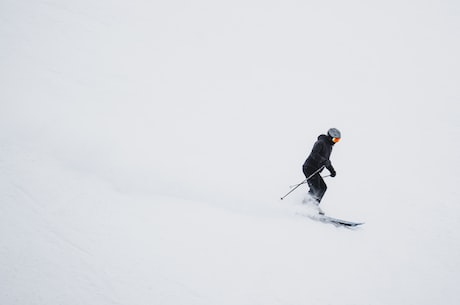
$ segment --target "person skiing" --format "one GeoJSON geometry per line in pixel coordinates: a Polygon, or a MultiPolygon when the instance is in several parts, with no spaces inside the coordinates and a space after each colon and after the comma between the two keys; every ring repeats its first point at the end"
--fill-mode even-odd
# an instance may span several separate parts
{"type": "Polygon", "coordinates": [[[327,135],[321,134],[316,141],[310,154],[303,165],[303,172],[307,179],[307,182],[310,188],[308,193],[310,197],[306,202],[313,200],[313,202],[318,208],[320,214],[324,214],[319,207],[319,205],[327,189],[327,186],[320,174],[323,169],[327,167],[331,177],[336,177],[336,172],[329,159],[334,145],[340,140],[341,134],[339,130],[335,128],[330,128],[327,133],[327,135]]]}

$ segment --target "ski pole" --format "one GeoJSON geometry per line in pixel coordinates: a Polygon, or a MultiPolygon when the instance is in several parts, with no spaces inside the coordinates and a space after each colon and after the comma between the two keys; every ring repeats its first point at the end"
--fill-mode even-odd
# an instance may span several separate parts
{"type": "Polygon", "coordinates": [[[306,183],[306,180],[302,181],[302,182],[298,184],[290,185],[289,188],[291,189],[295,187],[299,187],[298,186],[306,183]]]}
{"type": "Polygon", "coordinates": [[[322,170],[325,166],[324,165],[321,167],[308,177],[305,180],[298,184],[284,196],[280,198],[282,199],[280,200],[283,200],[285,198],[296,189],[301,185],[304,184],[311,178],[316,174],[322,170]]]}
{"type": "MultiPolygon", "coordinates": [[[[290,185],[289,188],[291,189],[295,187],[299,187],[298,186],[306,183],[306,180],[304,180],[304,181],[298,184],[290,185]]],[[[331,176],[330,174],[328,175],[321,176],[322,178],[326,178],[331,176]]]]}

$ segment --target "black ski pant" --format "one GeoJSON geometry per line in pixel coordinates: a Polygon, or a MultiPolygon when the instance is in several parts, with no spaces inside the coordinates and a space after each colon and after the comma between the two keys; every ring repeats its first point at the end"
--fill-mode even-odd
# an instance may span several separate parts
{"type": "MultiPolygon", "coordinates": [[[[316,200],[320,203],[327,189],[327,186],[321,176],[320,172],[314,174],[311,178],[307,180],[308,186],[309,184],[310,189],[308,193],[316,200]]],[[[303,167],[303,172],[306,177],[307,178],[311,176],[314,172],[318,170],[318,168],[311,167],[305,166],[307,167],[303,167]]]]}

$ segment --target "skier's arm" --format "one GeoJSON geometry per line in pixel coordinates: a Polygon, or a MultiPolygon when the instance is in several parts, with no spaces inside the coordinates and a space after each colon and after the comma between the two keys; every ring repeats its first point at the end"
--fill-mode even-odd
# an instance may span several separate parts
{"type": "Polygon", "coordinates": [[[331,175],[331,177],[335,177],[336,176],[336,172],[330,161],[331,160],[327,160],[325,164],[326,167],[329,171],[331,175]]]}
{"type": "Polygon", "coordinates": [[[321,152],[322,152],[324,144],[322,142],[318,141],[319,142],[316,142],[312,150],[311,154],[314,160],[318,162],[318,164],[320,164],[326,167],[329,171],[331,175],[331,177],[335,177],[336,176],[336,172],[333,166],[332,165],[330,160],[322,156],[321,152]]]}
{"type": "Polygon", "coordinates": [[[321,141],[317,141],[314,145],[311,153],[311,157],[319,164],[321,165],[325,165],[326,161],[329,161],[324,157],[322,156],[323,146],[324,145],[321,141]]]}

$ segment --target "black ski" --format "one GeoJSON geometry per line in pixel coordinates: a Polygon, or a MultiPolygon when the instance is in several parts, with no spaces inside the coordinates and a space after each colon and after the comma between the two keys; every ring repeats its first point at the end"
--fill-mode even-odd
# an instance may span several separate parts
{"type": "Polygon", "coordinates": [[[324,215],[309,215],[310,218],[324,223],[329,223],[338,226],[352,227],[356,227],[361,225],[365,223],[361,222],[355,222],[339,219],[324,215]]]}

